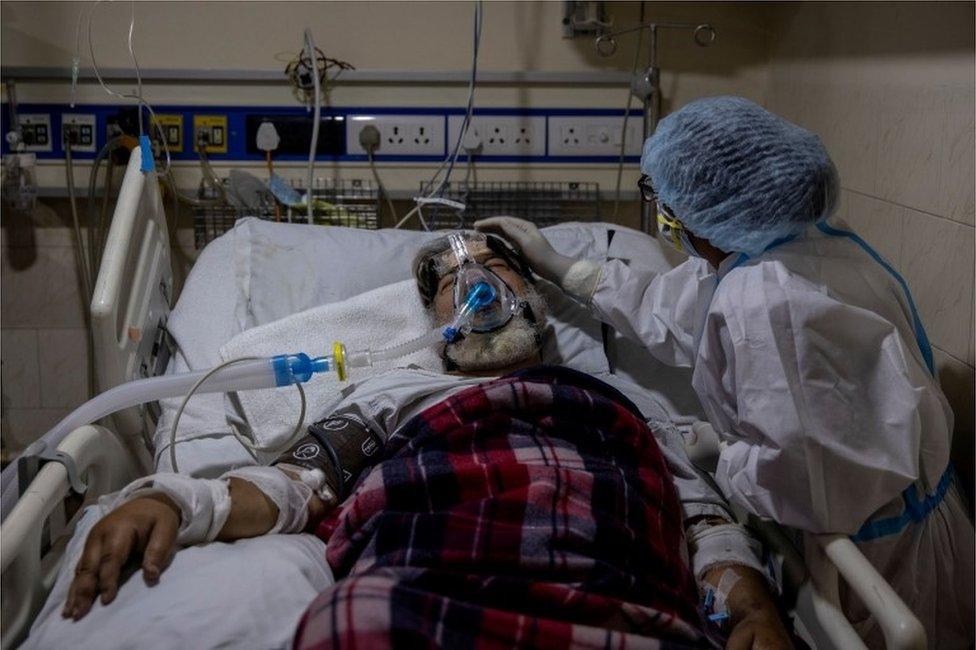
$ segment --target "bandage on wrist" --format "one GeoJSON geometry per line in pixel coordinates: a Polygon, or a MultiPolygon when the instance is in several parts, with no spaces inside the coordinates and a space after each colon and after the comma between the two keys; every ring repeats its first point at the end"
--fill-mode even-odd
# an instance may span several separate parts
{"type": "Polygon", "coordinates": [[[308,505],[313,493],[313,489],[300,481],[292,479],[281,470],[275,467],[259,466],[250,466],[231,470],[220,477],[224,480],[234,478],[250,483],[263,493],[277,508],[278,514],[276,521],[266,534],[287,533],[296,533],[304,530],[308,522],[308,505]]]}
{"type": "Polygon", "coordinates": [[[213,541],[225,524],[230,512],[230,496],[226,481],[194,478],[174,473],[160,473],[138,479],[128,485],[120,492],[102,499],[99,504],[111,511],[135,499],[158,494],[165,495],[179,508],[181,520],[176,542],[183,547],[213,541]]]}
{"type": "Polygon", "coordinates": [[[741,525],[731,523],[715,525],[703,521],[690,527],[686,533],[693,560],[693,569],[696,577],[700,583],[705,573],[716,566],[734,564],[749,567],[763,573],[763,567],[760,561],[761,546],[758,541],[752,538],[741,525]]]}

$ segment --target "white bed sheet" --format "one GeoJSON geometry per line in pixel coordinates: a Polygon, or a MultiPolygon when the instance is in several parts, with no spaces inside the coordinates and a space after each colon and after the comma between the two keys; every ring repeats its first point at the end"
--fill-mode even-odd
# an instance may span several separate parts
{"type": "MultiPolygon", "coordinates": [[[[83,621],[75,623],[60,619],[60,610],[88,529],[100,514],[96,506],[88,510],[69,546],[60,576],[24,648],[77,647],[144,647],[149,639],[153,648],[288,647],[296,622],[308,603],[332,582],[322,542],[309,535],[273,536],[191,548],[178,553],[157,587],[148,588],[137,575],[124,584],[115,603],[105,609],[98,603],[83,621]]],[[[364,291],[409,277],[412,251],[432,234],[400,231],[373,233],[246,220],[203,250],[170,317],[169,328],[179,347],[166,372],[180,372],[214,366],[221,361],[220,347],[243,330],[322,304],[343,300],[364,291]]],[[[552,301],[558,341],[551,342],[547,358],[600,375],[613,367],[616,373],[642,386],[678,420],[701,411],[691,391],[689,373],[664,367],[638,347],[613,338],[606,358],[601,326],[551,287],[546,290],[552,301]]],[[[198,476],[217,476],[228,468],[254,462],[230,433],[222,395],[194,396],[181,418],[179,443],[181,471],[198,476]]],[[[655,240],[635,231],[601,224],[564,224],[545,231],[559,252],[596,259],[615,257],[662,271],[670,268],[655,240]],[[615,234],[608,247],[608,229],[615,234]]],[[[166,400],[156,434],[158,471],[169,471],[168,434],[179,400],[166,400]]]]}
{"type": "Polygon", "coordinates": [[[290,649],[295,627],[308,604],[334,581],[325,558],[325,544],[312,535],[276,535],[191,547],[178,552],[155,586],[149,588],[139,574],[124,581],[114,602],[104,607],[97,601],[87,616],[77,622],[61,618],[60,612],[88,531],[102,514],[97,504],[87,510],[67,548],[62,570],[22,649],[48,650],[57,648],[98,649],[147,648],[173,650],[228,648],[290,649]]]}

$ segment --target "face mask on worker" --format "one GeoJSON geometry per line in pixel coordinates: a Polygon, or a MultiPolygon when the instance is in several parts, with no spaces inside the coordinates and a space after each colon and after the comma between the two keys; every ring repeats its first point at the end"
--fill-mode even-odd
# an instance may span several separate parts
{"type": "Polygon", "coordinates": [[[659,208],[657,216],[658,230],[660,237],[671,246],[680,252],[683,252],[691,256],[698,257],[702,257],[695,248],[691,240],[688,232],[682,224],[667,213],[663,205],[659,204],[659,208]]]}
{"type": "Polygon", "coordinates": [[[649,176],[645,174],[639,179],[638,184],[643,202],[653,204],[657,212],[658,233],[661,239],[680,252],[697,257],[701,257],[692,243],[688,232],[680,221],[676,219],[668,206],[661,202],[656,192],[650,182],[649,176]]]}

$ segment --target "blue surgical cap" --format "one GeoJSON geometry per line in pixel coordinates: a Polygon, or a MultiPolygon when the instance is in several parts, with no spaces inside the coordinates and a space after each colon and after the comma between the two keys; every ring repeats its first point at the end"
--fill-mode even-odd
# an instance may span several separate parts
{"type": "Polygon", "coordinates": [[[691,232],[725,251],[757,255],[779,239],[801,233],[808,225],[828,217],[836,205],[838,186],[837,172],[818,136],[743,98],[726,96],[701,99],[688,104],[660,121],[654,134],[645,141],[641,164],[659,198],[691,232]]]}

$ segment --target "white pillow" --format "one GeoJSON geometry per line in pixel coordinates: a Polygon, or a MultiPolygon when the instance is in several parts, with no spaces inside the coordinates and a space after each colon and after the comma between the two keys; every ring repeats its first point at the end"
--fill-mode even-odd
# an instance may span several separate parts
{"type": "MultiPolygon", "coordinates": [[[[411,264],[416,251],[422,244],[444,234],[389,229],[373,231],[344,228],[275,223],[256,219],[245,219],[238,222],[233,231],[237,285],[237,319],[242,330],[268,323],[322,305],[340,301],[373,289],[412,277],[411,264]]],[[[540,289],[550,301],[550,320],[553,330],[543,354],[545,362],[563,364],[585,372],[602,372],[608,370],[600,324],[582,308],[553,287],[540,281],[540,289]]],[[[566,223],[544,229],[544,234],[561,254],[600,260],[607,256],[607,231],[614,227],[607,224],[566,223]]]]}
{"type": "Polygon", "coordinates": [[[411,278],[411,262],[416,251],[423,243],[437,237],[436,233],[389,229],[372,231],[340,227],[270,222],[254,218],[239,220],[234,229],[234,266],[238,294],[237,317],[242,330],[268,323],[313,307],[340,301],[376,288],[411,278]]]}

